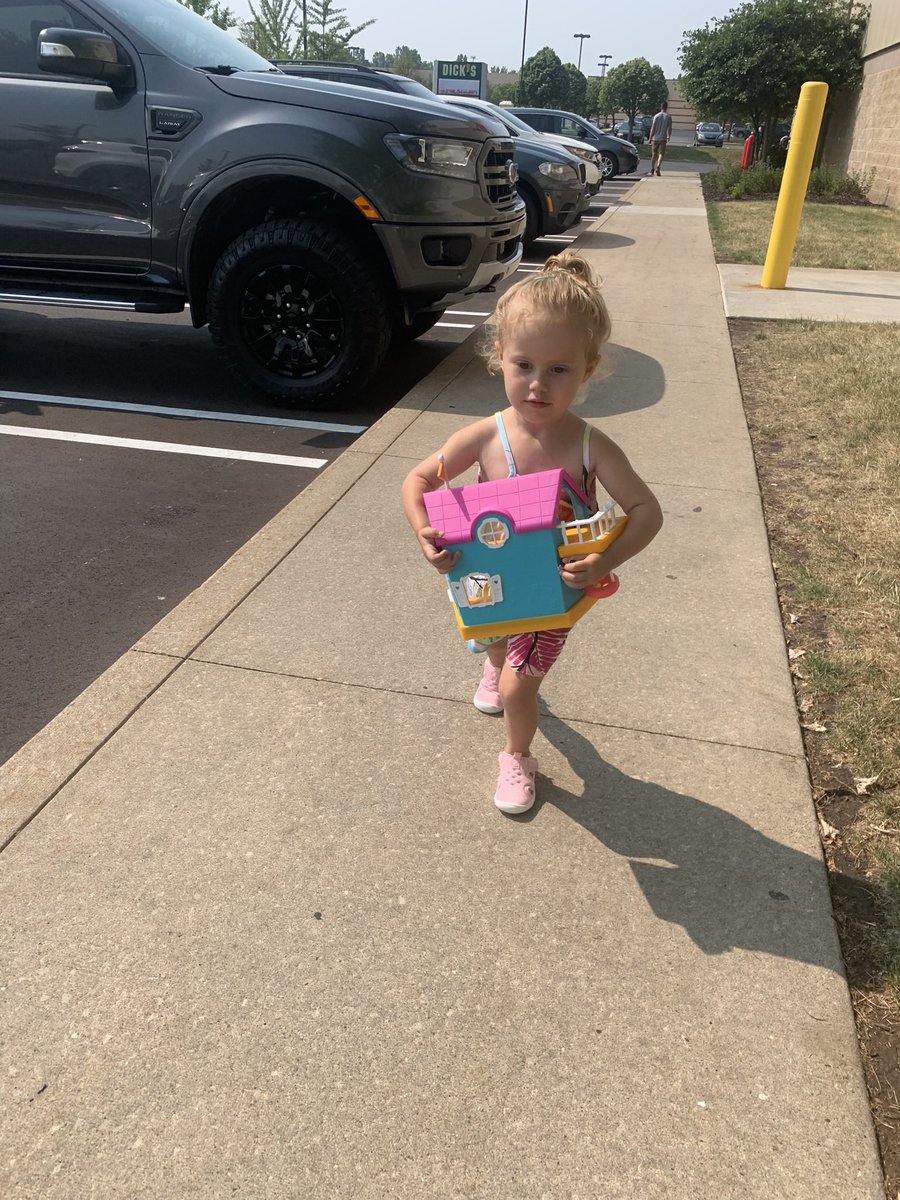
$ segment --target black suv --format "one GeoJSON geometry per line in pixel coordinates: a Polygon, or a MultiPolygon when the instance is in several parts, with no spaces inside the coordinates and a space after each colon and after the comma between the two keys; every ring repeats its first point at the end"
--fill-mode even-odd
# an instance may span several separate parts
{"type": "Polygon", "coordinates": [[[288,74],[334,82],[349,83],[385,91],[398,92],[431,100],[435,99],[434,93],[419,81],[412,78],[361,64],[320,60],[273,60],[273,64],[288,74]]]}
{"type": "Polygon", "coordinates": [[[307,405],[357,392],[379,368],[392,337],[416,336],[431,326],[446,307],[505,278],[519,264],[526,209],[516,192],[512,142],[502,125],[433,100],[287,76],[232,36],[173,0],[4,0],[0,7],[0,297],[6,303],[79,305],[147,312],[178,312],[189,304],[194,326],[209,324],[214,341],[253,384],[286,401],[307,405]]]}

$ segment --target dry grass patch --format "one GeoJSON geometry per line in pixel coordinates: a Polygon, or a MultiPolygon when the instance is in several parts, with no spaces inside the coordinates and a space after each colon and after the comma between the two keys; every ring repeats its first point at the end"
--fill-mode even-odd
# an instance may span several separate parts
{"type": "MultiPolygon", "coordinates": [[[[900,271],[900,211],[872,206],[806,203],[792,261],[796,267],[822,267],[844,269],[900,271]]],[[[775,209],[775,200],[707,203],[707,212],[717,261],[760,265],[764,262],[775,209]]]]}
{"type": "Polygon", "coordinates": [[[844,956],[853,995],[864,1062],[891,1195],[900,1195],[900,738],[900,331],[896,325],[731,321],[732,339],[754,448],[806,746],[844,956]]]}

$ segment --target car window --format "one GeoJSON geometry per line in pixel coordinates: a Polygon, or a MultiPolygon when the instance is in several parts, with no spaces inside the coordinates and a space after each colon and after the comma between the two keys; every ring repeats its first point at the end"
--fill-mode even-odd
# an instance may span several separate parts
{"type": "Polygon", "coordinates": [[[564,117],[560,119],[560,132],[564,135],[583,139],[590,136],[585,127],[578,122],[568,117],[564,117]]]}
{"type": "Polygon", "coordinates": [[[134,4],[132,0],[106,0],[107,7],[128,22],[152,43],[175,60],[187,66],[200,69],[219,66],[229,66],[236,70],[253,71],[276,71],[272,64],[240,41],[230,32],[220,28],[212,22],[174,0],[141,0],[140,4],[134,4]]]}
{"type": "Polygon", "coordinates": [[[46,28],[55,27],[97,29],[96,25],[86,20],[63,3],[48,3],[44,0],[17,0],[13,3],[0,2],[0,72],[15,74],[37,74],[37,43],[40,32],[46,28]]]}
{"type": "Polygon", "coordinates": [[[546,132],[553,132],[553,127],[552,120],[548,115],[537,113],[529,113],[527,119],[528,124],[539,131],[546,132]]]}

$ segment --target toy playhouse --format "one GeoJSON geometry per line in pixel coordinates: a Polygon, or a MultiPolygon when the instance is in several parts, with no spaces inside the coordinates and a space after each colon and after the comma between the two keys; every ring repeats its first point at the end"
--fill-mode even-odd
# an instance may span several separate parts
{"type": "Polygon", "coordinates": [[[574,589],[565,584],[558,573],[561,559],[603,551],[623,529],[628,517],[616,517],[612,500],[595,515],[579,486],[562,470],[551,470],[484,483],[445,488],[425,494],[424,501],[430,524],[444,534],[435,544],[461,555],[447,579],[462,637],[481,639],[509,634],[570,627],[601,598],[614,593],[619,580],[612,574],[590,589],[574,589]]]}

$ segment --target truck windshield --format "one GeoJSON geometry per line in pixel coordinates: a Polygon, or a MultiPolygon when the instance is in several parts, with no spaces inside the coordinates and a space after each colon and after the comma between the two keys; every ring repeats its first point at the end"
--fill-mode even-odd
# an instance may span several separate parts
{"type": "Polygon", "coordinates": [[[186,66],[219,71],[226,67],[239,71],[277,71],[270,62],[240,42],[234,33],[222,29],[174,0],[107,0],[106,7],[143,35],[163,52],[186,66]]]}

